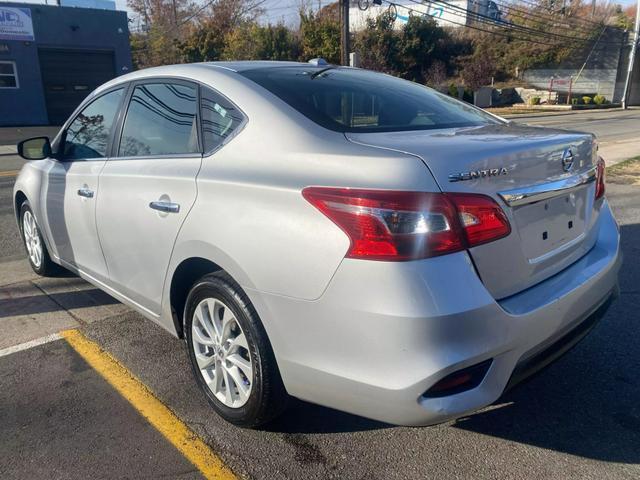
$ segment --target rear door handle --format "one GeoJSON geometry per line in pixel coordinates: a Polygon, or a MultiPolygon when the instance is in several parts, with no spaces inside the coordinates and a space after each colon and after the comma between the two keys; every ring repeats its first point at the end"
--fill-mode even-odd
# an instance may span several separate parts
{"type": "Polygon", "coordinates": [[[161,201],[154,201],[149,204],[149,208],[163,212],[170,213],[179,213],[180,209],[180,205],[176,203],[161,201]]]}
{"type": "Polygon", "coordinates": [[[79,190],[78,188],[77,194],[82,197],[89,198],[93,198],[94,196],[94,191],[91,190],[87,188],[80,188],[79,190]]]}

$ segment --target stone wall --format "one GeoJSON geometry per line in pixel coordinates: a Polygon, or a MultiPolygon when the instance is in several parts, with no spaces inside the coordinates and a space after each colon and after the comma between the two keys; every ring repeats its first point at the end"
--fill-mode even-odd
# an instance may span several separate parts
{"type": "MultiPolygon", "coordinates": [[[[607,27],[597,41],[587,44],[559,65],[550,65],[528,70],[523,73],[523,80],[532,87],[542,90],[548,90],[552,77],[564,79],[574,78],[572,93],[576,96],[600,94],[605,96],[609,101],[618,102],[622,95],[620,84],[620,78],[625,66],[624,56],[627,51],[628,36],[626,32],[614,27],[607,27]]],[[[560,85],[555,83],[553,89],[560,92],[568,93],[569,87],[568,83],[560,85]]]]}

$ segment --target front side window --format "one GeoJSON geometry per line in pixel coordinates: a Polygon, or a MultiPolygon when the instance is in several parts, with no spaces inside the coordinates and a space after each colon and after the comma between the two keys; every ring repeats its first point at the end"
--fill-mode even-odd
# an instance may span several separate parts
{"type": "Polygon", "coordinates": [[[6,61],[0,61],[0,88],[19,88],[16,66],[14,62],[6,61]]]}
{"type": "Polygon", "coordinates": [[[199,151],[198,140],[196,111],[197,107],[197,89],[193,86],[163,82],[145,84],[136,86],[131,98],[123,128],[119,151],[119,156],[130,157],[142,156],[195,153],[199,151]]]}
{"type": "Polygon", "coordinates": [[[377,132],[437,129],[482,125],[498,122],[493,117],[477,109],[421,85],[394,77],[364,70],[330,67],[296,66],[256,69],[239,72],[244,76],[268,90],[307,117],[323,127],[340,132],[377,132]]]}
{"type": "Polygon", "coordinates": [[[210,151],[222,144],[242,122],[244,117],[240,111],[222,96],[206,88],[202,88],[201,92],[201,105],[203,137],[204,148],[205,152],[210,151]]]}
{"type": "Polygon", "coordinates": [[[64,160],[92,159],[105,157],[113,125],[123,93],[123,89],[118,89],[99,97],[82,110],[69,126],[65,135],[63,155],[64,160]]]}

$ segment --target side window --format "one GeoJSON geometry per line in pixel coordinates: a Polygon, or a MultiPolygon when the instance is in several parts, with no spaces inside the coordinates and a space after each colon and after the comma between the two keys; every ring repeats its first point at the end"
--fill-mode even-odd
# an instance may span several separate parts
{"type": "Polygon", "coordinates": [[[136,86],[131,98],[123,128],[119,151],[119,156],[140,156],[194,153],[199,151],[198,145],[197,120],[196,114],[197,104],[197,88],[183,84],[161,83],[153,83],[136,86]]]}
{"type": "Polygon", "coordinates": [[[244,117],[234,106],[220,95],[206,88],[202,88],[201,95],[201,104],[203,137],[204,151],[207,152],[213,149],[222,143],[241,123],[244,117]]]}
{"type": "Polygon", "coordinates": [[[0,61],[0,89],[12,88],[11,89],[19,88],[18,75],[17,76],[16,66],[15,62],[11,61],[0,61]]]}
{"type": "Polygon", "coordinates": [[[99,158],[105,157],[111,131],[123,93],[123,88],[108,93],[96,99],[80,112],[67,129],[65,139],[63,154],[64,160],[73,160],[99,158]]]}

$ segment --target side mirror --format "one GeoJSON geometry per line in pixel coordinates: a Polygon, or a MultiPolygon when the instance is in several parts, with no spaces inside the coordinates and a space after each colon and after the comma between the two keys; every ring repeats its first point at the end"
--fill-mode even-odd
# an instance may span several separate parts
{"type": "Polygon", "coordinates": [[[51,156],[52,154],[50,141],[48,137],[36,137],[34,138],[28,139],[18,143],[17,147],[18,155],[27,160],[41,160],[51,156]]]}

